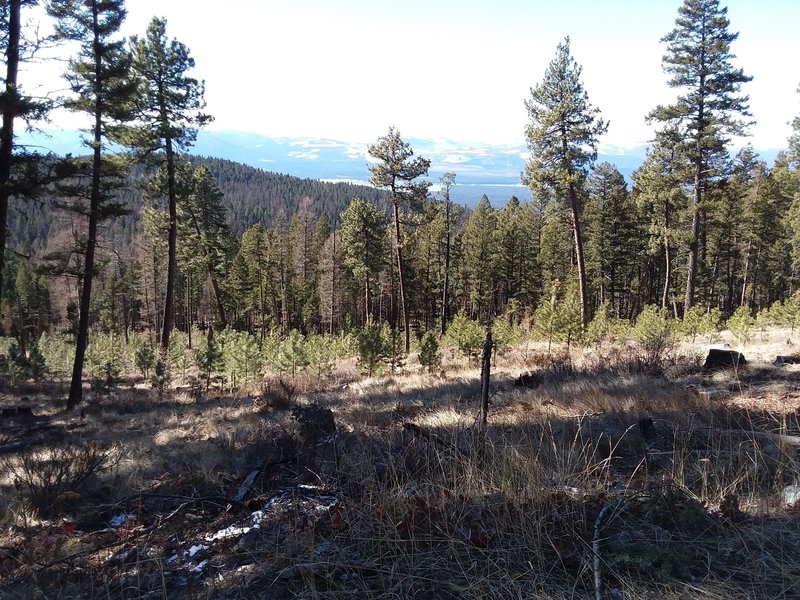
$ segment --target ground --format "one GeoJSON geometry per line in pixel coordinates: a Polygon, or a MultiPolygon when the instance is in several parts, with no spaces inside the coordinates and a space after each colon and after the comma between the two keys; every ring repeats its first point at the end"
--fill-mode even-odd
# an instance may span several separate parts
{"type": "Polygon", "coordinates": [[[179,387],[161,398],[135,379],[101,396],[90,393],[82,411],[63,412],[64,387],[54,383],[5,389],[0,408],[29,407],[32,413],[6,414],[0,426],[0,596],[12,598],[408,598],[655,598],[800,598],[800,517],[794,506],[800,495],[800,365],[772,366],[776,355],[792,355],[800,337],[789,330],[770,330],[739,348],[728,335],[713,343],[743,351],[749,363],[736,371],[704,372],[701,367],[708,340],[685,341],[671,349],[661,365],[642,364],[630,342],[608,342],[597,348],[547,351],[536,343],[498,354],[493,364],[490,414],[485,434],[477,425],[479,374],[476,368],[446,351],[442,372],[425,375],[412,357],[401,373],[361,380],[352,362],[342,364],[332,376],[268,381],[255,389],[191,394],[179,387]],[[535,389],[515,387],[515,379],[524,371],[538,374],[535,389]]]}

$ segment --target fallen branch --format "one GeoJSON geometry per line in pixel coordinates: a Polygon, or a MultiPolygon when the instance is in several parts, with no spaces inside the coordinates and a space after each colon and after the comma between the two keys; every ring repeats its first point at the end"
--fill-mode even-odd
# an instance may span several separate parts
{"type": "Polygon", "coordinates": [[[595,522],[594,529],[594,533],[592,542],[593,558],[594,581],[595,589],[595,600],[602,600],[602,582],[601,563],[600,544],[602,527],[608,513],[612,512],[618,508],[622,501],[621,500],[613,504],[608,504],[602,509],[595,522]]]}

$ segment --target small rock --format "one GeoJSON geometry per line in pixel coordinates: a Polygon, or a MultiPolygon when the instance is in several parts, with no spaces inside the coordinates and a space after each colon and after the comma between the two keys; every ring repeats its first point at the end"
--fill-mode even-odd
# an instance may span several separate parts
{"type": "Polygon", "coordinates": [[[800,500],[800,485],[788,485],[783,490],[783,501],[784,507],[789,508],[795,506],[800,500]]]}

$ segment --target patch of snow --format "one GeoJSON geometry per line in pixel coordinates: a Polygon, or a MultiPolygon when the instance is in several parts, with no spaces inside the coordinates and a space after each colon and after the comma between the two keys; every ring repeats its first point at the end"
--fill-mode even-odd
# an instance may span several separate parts
{"type": "Polygon", "coordinates": [[[189,548],[189,550],[184,554],[189,556],[190,557],[194,557],[197,553],[202,551],[208,549],[208,546],[204,545],[194,545],[189,548]]]}

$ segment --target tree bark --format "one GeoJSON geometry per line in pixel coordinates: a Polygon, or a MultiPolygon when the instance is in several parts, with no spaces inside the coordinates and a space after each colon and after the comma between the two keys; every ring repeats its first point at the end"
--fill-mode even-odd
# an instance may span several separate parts
{"type": "Polygon", "coordinates": [[[410,352],[410,320],[407,295],[406,297],[405,272],[403,267],[402,248],[402,242],[399,218],[399,209],[398,200],[393,186],[392,191],[394,214],[395,235],[397,264],[398,272],[400,303],[403,316],[403,322],[405,337],[405,353],[407,356],[410,352]]]}
{"type": "Polygon", "coordinates": [[[161,350],[162,357],[168,353],[171,332],[174,327],[174,292],[177,268],[176,254],[177,250],[177,193],[175,177],[175,160],[172,139],[171,135],[166,135],[166,157],[168,188],[169,218],[168,251],[168,263],[164,315],[162,323],[161,350]]]}

